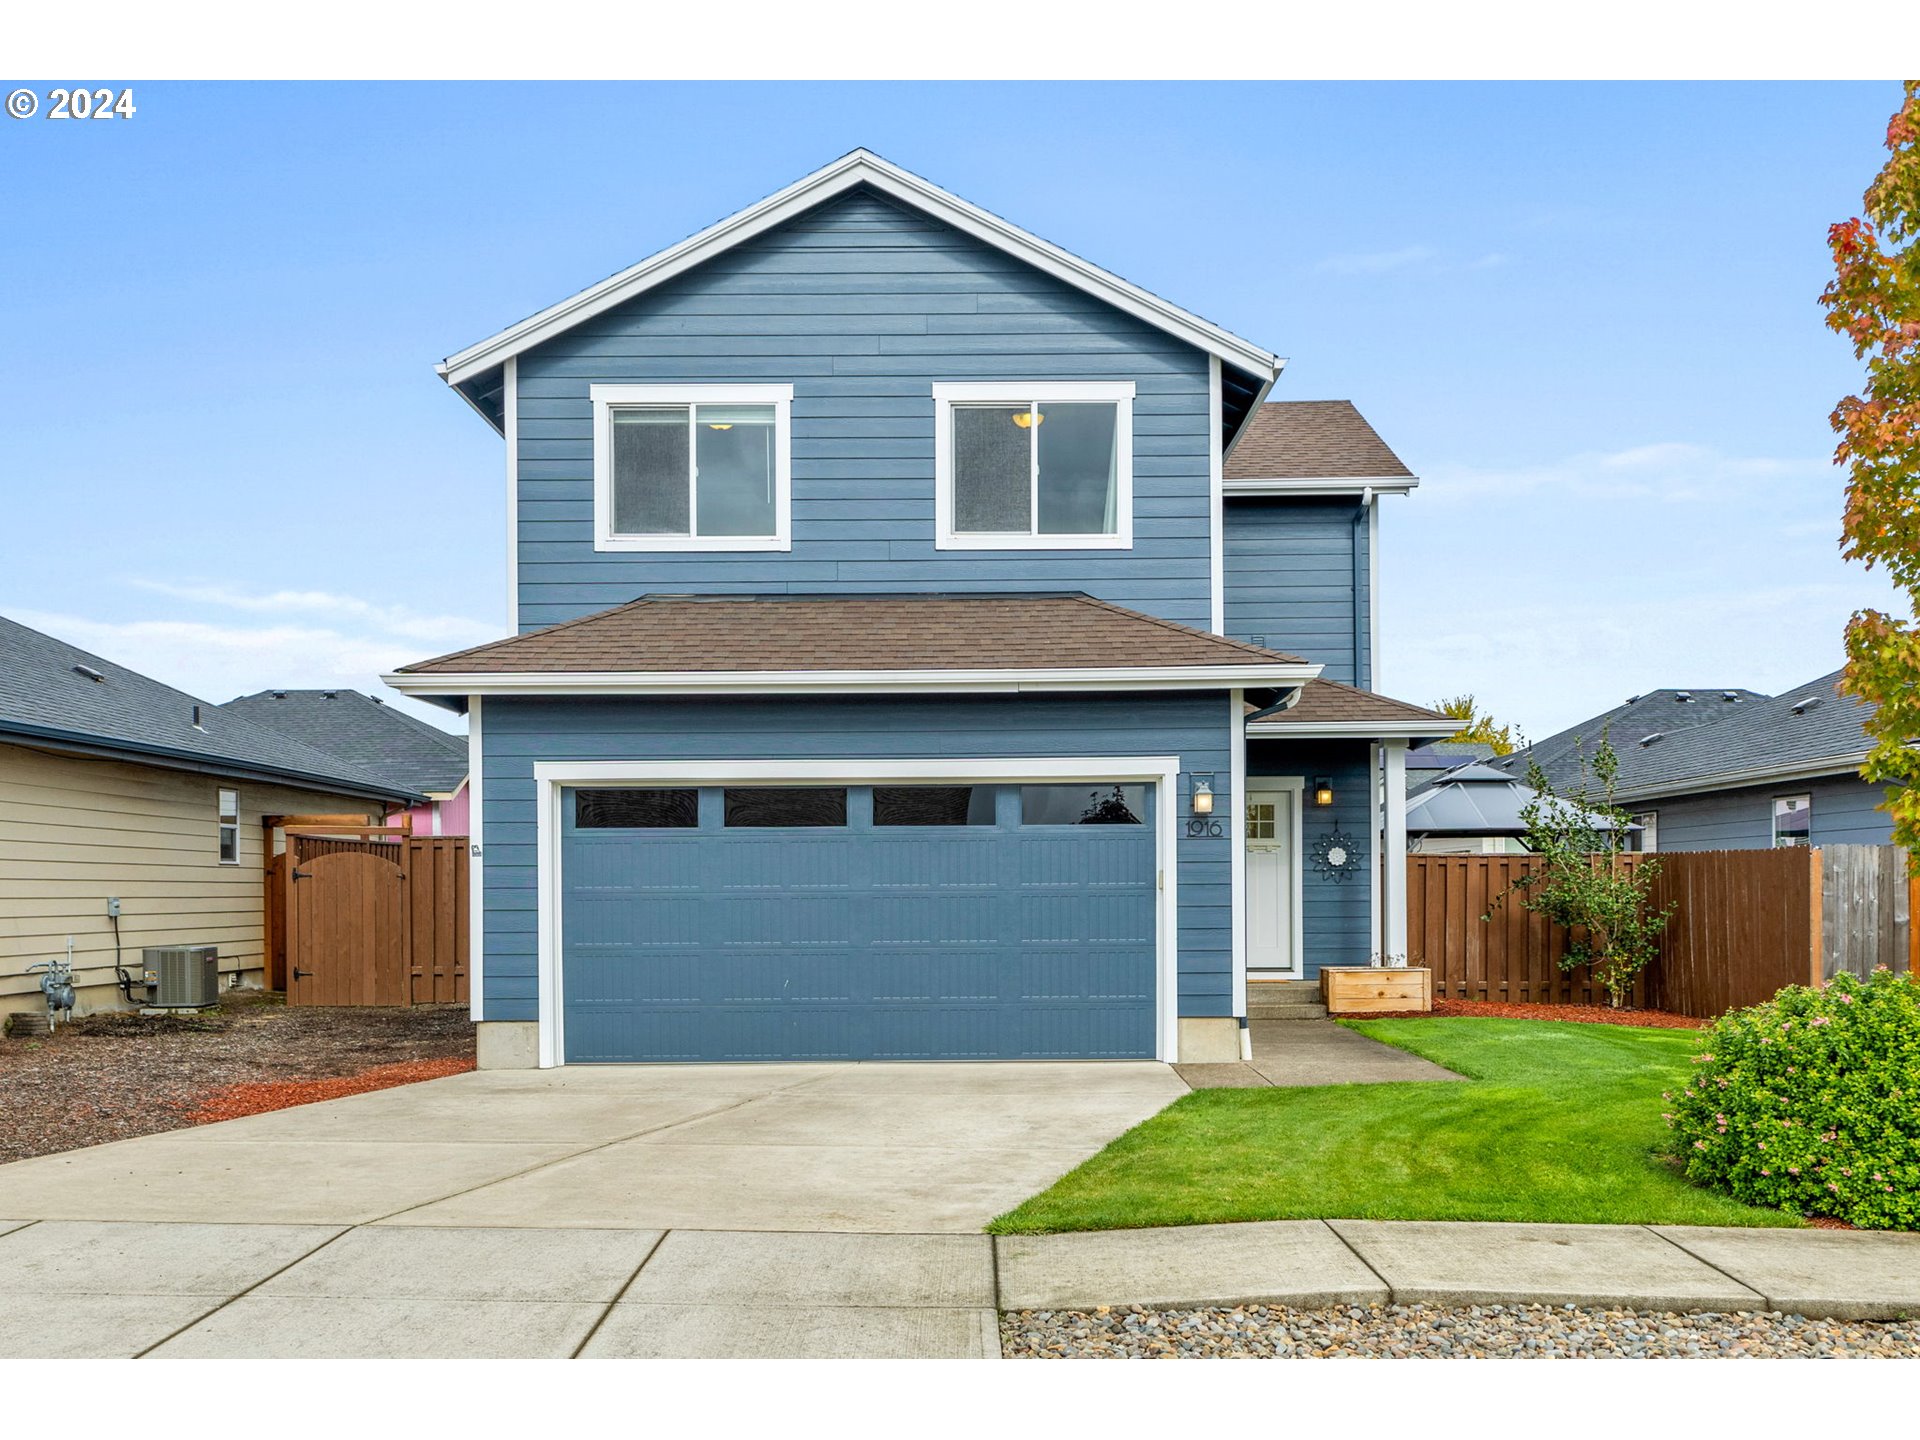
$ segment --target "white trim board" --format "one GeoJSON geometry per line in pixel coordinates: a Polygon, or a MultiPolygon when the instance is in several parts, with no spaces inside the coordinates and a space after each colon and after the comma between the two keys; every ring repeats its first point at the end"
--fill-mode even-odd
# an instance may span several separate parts
{"type": "MultiPolygon", "coordinates": [[[[537,694],[720,694],[745,692],[799,694],[858,693],[975,693],[1083,690],[1173,690],[1297,684],[1320,674],[1318,664],[1253,664],[1232,666],[1129,667],[1064,669],[884,671],[678,672],[392,673],[382,681],[405,695],[537,694]]],[[[1292,726],[1286,730],[1296,734],[1308,727],[1292,726]]],[[[1434,727],[1430,725],[1411,733],[1426,734],[1434,727]]]]}
{"type": "Polygon", "coordinates": [[[516,357],[509,357],[504,366],[502,397],[502,432],[504,440],[506,499],[506,620],[509,633],[519,633],[518,576],[518,556],[520,541],[519,513],[518,396],[518,363],[516,357]]]}
{"type": "Polygon", "coordinates": [[[477,1023],[484,1020],[485,895],[483,841],[484,811],[482,806],[484,754],[482,697],[475,695],[470,701],[468,715],[469,770],[466,782],[469,788],[469,952],[468,971],[470,1018],[477,1023]]]}
{"type": "Polygon", "coordinates": [[[1209,500],[1210,630],[1224,635],[1225,578],[1224,573],[1224,457],[1222,443],[1224,399],[1221,363],[1218,356],[1210,356],[1208,366],[1208,432],[1209,500]]]}
{"type": "Polygon", "coordinates": [[[1156,1058],[1171,1064],[1178,1056],[1178,819],[1180,758],[1176,756],[1138,757],[1019,757],[906,760],[857,759],[813,760],[535,761],[537,940],[539,1063],[545,1069],[564,1063],[564,1003],[561,949],[560,803],[565,788],[582,785],[606,786],[620,783],[710,785],[741,781],[855,785],[899,781],[938,783],[1012,784],[1072,780],[1154,783],[1157,870],[1156,1058]]]}
{"type": "Polygon", "coordinates": [[[1239,1018],[1247,1017],[1246,842],[1247,787],[1244,690],[1229,692],[1230,772],[1227,821],[1230,839],[1230,902],[1231,920],[1232,1014],[1239,1018]]]}
{"type": "Polygon", "coordinates": [[[827,200],[863,185],[942,221],[1211,354],[1266,380],[1279,373],[1279,357],[954,195],[864,149],[857,149],[768,197],[629,268],[449,357],[435,368],[448,383],[456,386],[517,354],[669,280],[725,250],[742,243],[827,200]]]}
{"type": "Polygon", "coordinates": [[[1246,728],[1248,737],[1258,739],[1317,739],[1322,738],[1389,739],[1447,738],[1465,727],[1465,722],[1443,718],[1436,721],[1346,722],[1284,722],[1272,724],[1249,723],[1246,728]]]}
{"type": "Polygon", "coordinates": [[[1326,496],[1408,494],[1421,483],[1416,477],[1397,477],[1301,477],[1268,479],[1246,478],[1227,479],[1223,482],[1225,493],[1230,497],[1238,495],[1269,496],[1326,496]]]}

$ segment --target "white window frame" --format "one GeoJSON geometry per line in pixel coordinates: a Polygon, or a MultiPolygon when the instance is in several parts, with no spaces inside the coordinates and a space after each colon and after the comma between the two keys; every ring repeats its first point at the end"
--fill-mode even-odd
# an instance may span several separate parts
{"type": "Polygon", "coordinates": [[[1639,835],[1634,847],[1637,853],[1653,854],[1658,852],[1658,818],[1660,812],[1656,809],[1637,812],[1630,815],[1628,820],[1641,827],[1639,835]]]}
{"type": "Polygon", "coordinates": [[[1770,834],[1773,848],[1806,848],[1811,846],[1811,794],[1806,791],[1794,794],[1774,795],[1770,803],[1770,834]],[[1787,846],[1782,846],[1779,822],[1782,802],[1798,801],[1808,817],[1808,825],[1805,839],[1787,846]]]}
{"type": "MultiPolygon", "coordinates": [[[[936,550],[1036,550],[1131,549],[1133,545],[1133,449],[1132,410],[1137,386],[1132,382],[942,382],[931,387],[935,413],[935,458],[936,550]],[[1116,407],[1116,534],[1047,534],[1008,532],[956,532],[953,527],[954,479],[952,416],[954,405],[1044,405],[1072,403],[1113,403],[1116,407]]],[[[1038,469],[1036,441],[1030,479],[1030,525],[1038,525],[1038,469]]]]}
{"type": "MultiPolygon", "coordinates": [[[[593,413],[593,452],[595,550],[605,552],[762,552],[791,550],[791,412],[793,389],[792,384],[597,384],[589,387],[593,413]],[[774,534],[766,536],[628,535],[613,530],[613,413],[623,407],[653,405],[696,406],[702,404],[766,404],[774,407],[774,534]]],[[[698,525],[697,489],[690,499],[689,526],[698,525]]]]}
{"type": "Polygon", "coordinates": [[[240,847],[241,797],[237,788],[217,787],[216,794],[217,846],[216,855],[219,864],[233,866],[241,864],[240,847]],[[232,859],[227,859],[224,855],[226,835],[232,832],[232,859]],[[227,804],[228,796],[232,797],[231,810],[227,804]],[[226,819],[230,813],[233,820],[226,819]]]}

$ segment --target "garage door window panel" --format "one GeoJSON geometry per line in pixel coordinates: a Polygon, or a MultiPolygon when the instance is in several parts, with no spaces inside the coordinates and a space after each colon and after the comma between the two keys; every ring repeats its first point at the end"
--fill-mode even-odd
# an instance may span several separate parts
{"type": "Polygon", "coordinates": [[[882,828],[937,827],[983,827],[996,825],[996,789],[989,786],[874,786],[873,791],[873,825],[882,828]]]}
{"type": "Polygon", "coordinates": [[[1020,786],[1022,825],[1032,827],[1071,825],[1142,825],[1146,823],[1148,787],[1143,784],[1051,784],[1020,786]]]}
{"type": "Polygon", "coordinates": [[[848,790],[844,787],[803,787],[728,787],[724,793],[724,826],[729,829],[762,828],[844,828],[848,823],[848,790]]]}
{"type": "Polygon", "coordinates": [[[698,791],[692,788],[674,789],[608,788],[575,790],[575,824],[577,829],[696,829],[699,823],[698,791]]]}

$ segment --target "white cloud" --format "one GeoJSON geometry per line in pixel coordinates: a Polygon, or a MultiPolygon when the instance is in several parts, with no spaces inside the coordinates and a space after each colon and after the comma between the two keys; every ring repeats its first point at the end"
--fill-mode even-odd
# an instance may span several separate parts
{"type": "Polygon", "coordinates": [[[1436,252],[1428,246],[1416,245],[1390,251],[1336,255],[1323,260],[1314,267],[1318,272],[1341,275],[1369,275],[1383,273],[1429,262],[1436,258],[1436,252]]]}
{"type": "Polygon", "coordinates": [[[381,684],[380,675],[430,654],[498,638],[498,628],[466,617],[430,614],[324,591],[245,592],[211,584],[164,582],[131,576],[125,583],[148,594],[168,597],[192,612],[187,617],[110,620],[59,612],[8,608],[11,618],[203,699],[221,703],[236,696],[271,688],[354,688],[446,728],[458,730],[460,722],[447,711],[403,698],[381,684]]]}

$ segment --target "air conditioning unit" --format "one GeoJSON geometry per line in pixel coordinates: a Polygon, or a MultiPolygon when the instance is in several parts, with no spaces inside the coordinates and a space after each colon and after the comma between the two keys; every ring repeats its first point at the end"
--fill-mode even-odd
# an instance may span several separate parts
{"type": "Polygon", "coordinates": [[[212,945],[179,945],[144,948],[143,965],[148,1005],[155,1008],[183,1009],[212,1007],[218,1003],[219,985],[217,947],[212,945]]]}

